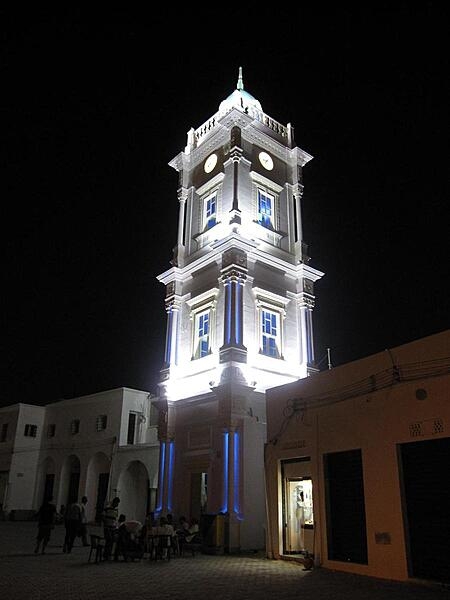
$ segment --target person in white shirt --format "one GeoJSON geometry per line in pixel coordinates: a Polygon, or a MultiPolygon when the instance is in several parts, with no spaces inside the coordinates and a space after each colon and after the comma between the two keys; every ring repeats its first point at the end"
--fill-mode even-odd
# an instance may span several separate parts
{"type": "Polygon", "coordinates": [[[89,546],[87,535],[87,516],[86,512],[88,499],[84,495],[81,500],[81,519],[80,534],[82,541],[83,546],[89,546]]]}

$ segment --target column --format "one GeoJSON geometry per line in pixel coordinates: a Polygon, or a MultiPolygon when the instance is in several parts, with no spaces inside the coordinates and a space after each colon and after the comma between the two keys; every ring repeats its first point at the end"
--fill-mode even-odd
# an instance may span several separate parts
{"type": "Polygon", "coordinates": [[[243,516],[241,510],[241,496],[240,491],[241,469],[241,458],[240,454],[241,450],[241,441],[240,439],[241,435],[239,429],[235,429],[232,433],[233,457],[232,461],[233,463],[233,503],[232,501],[233,512],[238,520],[242,520],[243,516]]]}
{"type": "Polygon", "coordinates": [[[222,279],[225,290],[225,315],[224,338],[224,345],[228,345],[243,346],[243,287],[245,283],[245,275],[233,272],[222,279]]]}
{"type": "Polygon", "coordinates": [[[303,238],[302,225],[301,204],[301,200],[303,193],[303,187],[300,183],[293,186],[293,199],[295,219],[295,242],[301,244],[303,238]]]}
{"type": "Polygon", "coordinates": [[[299,302],[300,318],[300,352],[301,350],[300,362],[309,366],[313,365],[314,361],[313,331],[312,326],[312,310],[314,306],[314,299],[303,293],[299,302]]]}
{"type": "Polygon", "coordinates": [[[230,223],[234,223],[241,224],[241,211],[239,207],[239,163],[243,153],[241,146],[241,131],[238,126],[234,126],[231,131],[230,142],[230,152],[229,156],[233,163],[233,190],[232,207],[230,211],[230,223]]]}
{"type": "Polygon", "coordinates": [[[186,201],[188,194],[188,190],[183,187],[178,190],[179,209],[178,228],[178,237],[177,244],[180,246],[184,246],[184,227],[185,215],[186,201]]]}
{"type": "Polygon", "coordinates": [[[157,504],[155,510],[156,515],[160,515],[163,511],[165,502],[164,501],[165,493],[166,471],[166,450],[167,442],[164,440],[160,440],[159,470],[158,473],[158,487],[157,504]]]}
{"type": "Polygon", "coordinates": [[[173,366],[177,363],[178,329],[180,303],[176,298],[172,298],[166,301],[167,323],[165,353],[165,364],[168,366],[173,366]]]}
{"type": "Polygon", "coordinates": [[[174,473],[175,449],[175,444],[174,440],[170,440],[167,444],[168,444],[168,461],[167,484],[167,512],[171,513],[173,510],[173,495],[174,473]]]}
{"type": "Polygon", "coordinates": [[[223,459],[222,468],[223,477],[222,486],[222,503],[220,511],[221,513],[226,514],[229,512],[229,440],[230,434],[228,430],[224,430],[222,433],[222,461],[223,459]]]}
{"type": "Polygon", "coordinates": [[[240,362],[246,362],[247,358],[247,350],[243,342],[244,327],[243,326],[243,303],[244,287],[247,276],[247,261],[245,253],[236,249],[232,249],[224,253],[222,260],[222,267],[220,280],[224,287],[224,332],[223,345],[220,349],[220,362],[224,362],[232,360],[240,362]]]}

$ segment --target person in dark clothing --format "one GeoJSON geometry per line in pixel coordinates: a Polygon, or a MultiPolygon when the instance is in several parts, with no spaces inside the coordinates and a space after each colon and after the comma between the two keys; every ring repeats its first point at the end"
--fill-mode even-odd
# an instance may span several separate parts
{"type": "Polygon", "coordinates": [[[42,541],[42,549],[41,553],[45,555],[45,550],[50,539],[51,531],[54,527],[56,516],[56,507],[52,502],[52,498],[50,497],[44,501],[37,514],[38,518],[38,534],[36,540],[36,546],[34,552],[36,555],[39,551],[40,545],[42,541]]]}
{"type": "Polygon", "coordinates": [[[87,513],[86,515],[87,508],[87,504],[88,500],[86,496],[83,496],[81,502],[81,527],[79,533],[82,539],[83,546],[89,546],[87,535],[87,513]]]}
{"type": "Polygon", "coordinates": [[[76,501],[68,506],[65,515],[65,523],[66,533],[63,548],[63,552],[70,553],[72,549],[75,539],[80,531],[81,523],[81,506],[76,501]]]}
{"type": "Polygon", "coordinates": [[[104,529],[105,546],[104,551],[104,556],[105,560],[110,559],[115,538],[115,534],[117,529],[118,511],[118,506],[120,502],[120,498],[115,497],[105,508],[102,514],[102,518],[104,529]]]}

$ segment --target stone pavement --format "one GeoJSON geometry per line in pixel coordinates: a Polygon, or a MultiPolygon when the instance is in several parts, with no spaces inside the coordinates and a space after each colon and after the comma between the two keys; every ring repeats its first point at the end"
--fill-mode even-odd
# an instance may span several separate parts
{"type": "Polygon", "coordinates": [[[88,563],[89,548],[80,547],[79,538],[71,554],[62,553],[64,528],[61,524],[54,529],[46,555],[33,555],[37,523],[21,522],[0,522],[0,598],[6,600],[105,600],[121,598],[136,600],[310,600],[450,600],[450,589],[443,586],[393,582],[317,569],[307,572],[297,563],[271,560],[255,555],[226,556],[188,555],[168,561],[106,562],[100,564],[88,563]]]}

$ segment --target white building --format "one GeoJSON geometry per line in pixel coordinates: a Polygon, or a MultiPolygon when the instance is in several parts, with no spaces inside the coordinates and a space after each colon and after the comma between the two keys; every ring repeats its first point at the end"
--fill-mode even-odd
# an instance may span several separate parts
{"type": "Polygon", "coordinates": [[[0,503],[7,514],[13,511],[16,518],[23,518],[32,513],[39,507],[45,495],[52,496],[58,508],[86,495],[88,499],[88,520],[94,520],[97,512],[102,510],[105,501],[117,495],[121,498],[120,511],[130,518],[143,519],[155,503],[158,469],[159,444],[157,440],[157,424],[149,393],[125,388],[112,390],[61,401],[43,406],[18,404],[0,409],[0,503]]]}
{"type": "Polygon", "coordinates": [[[312,314],[314,303],[314,283],[324,275],[310,266],[301,229],[302,168],[313,157],[295,145],[293,127],[279,123],[264,113],[259,101],[245,91],[240,71],[236,90],[220,104],[218,111],[199,128],[188,132],[186,148],[169,163],[179,174],[179,213],[178,236],[171,268],[157,278],[166,286],[167,334],[164,367],[161,374],[159,407],[166,419],[160,429],[161,451],[158,511],[193,516],[225,514],[224,547],[229,550],[263,548],[265,523],[263,450],[266,436],[265,393],[267,388],[298,380],[314,369],[312,314]]]}

